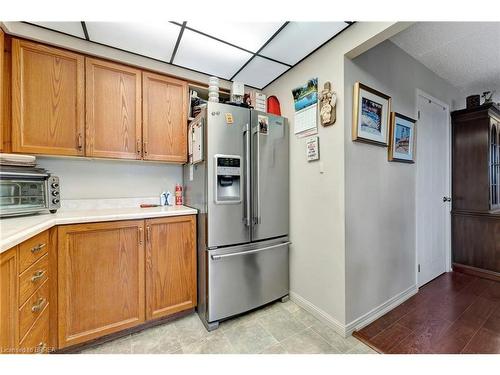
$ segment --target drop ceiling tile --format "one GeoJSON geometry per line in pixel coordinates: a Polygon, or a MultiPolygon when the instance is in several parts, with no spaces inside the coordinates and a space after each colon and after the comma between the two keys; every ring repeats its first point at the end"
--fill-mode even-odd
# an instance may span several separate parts
{"type": "Polygon", "coordinates": [[[156,59],[169,62],[181,28],[178,26],[166,21],[164,22],[146,22],[142,23],[134,22],[86,22],[88,32],[90,40],[156,59]]]}
{"type": "Polygon", "coordinates": [[[252,54],[213,39],[192,31],[185,29],[174,60],[174,64],[196,70],[198,71],[228,79],[245,63],[252,57],[252,54]]]}
{"type": "Polygon", "coordinates": [[[29,21],[29,23],[47,28],[53,30],[61,32],[75,36],[81,38],[85,38],[82,26],[80,21],[70,22],[33,22],[29,21]]]}
{"type": "Polygon", "coordinates": [[[187,26],[245,49],[255,52],[263,46],[267,41],[283,24],[283,22],[241,22],[237,23],[229,22],[225,22],[221,23],[217,22],[204,22],[188,21],[187,26]]]}
{"type": "Polygon", "coordinates": [[[500,23],[496,22],[419,22],[391,38],[392,42],[407,53],[439,76],[468,94],[473,93],[479,94],[487,90],[500,90],[500,52],[496,49],[490,47],[500,45],[500,23]]]}
{"type": "Polygon", "coordinates": [[[290,22],[259,54],[293,65],[299,61],[349,25],[344,22],[290,22]]]}
{"type": "Polygon", "coordinates": [[[248,63],[248,65],[244,67],[242,71],[235,76],[234,81],[239,81],[251,86],[258,88],[263,88],[273,80],[286,71],[289,67],[261,57],[257,56],[248,63]]]}

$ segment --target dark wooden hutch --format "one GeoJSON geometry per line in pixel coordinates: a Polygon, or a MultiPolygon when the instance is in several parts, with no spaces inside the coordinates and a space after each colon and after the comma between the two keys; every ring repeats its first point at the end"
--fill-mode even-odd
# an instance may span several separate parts
{"type": "Polygon", "coordinates": [[[453,266],[454,270],[460,271],[494,279],[500,280],[500,108],[492,102],[478,107],[456,111],[452,113],[452,248],[453,266]]]}

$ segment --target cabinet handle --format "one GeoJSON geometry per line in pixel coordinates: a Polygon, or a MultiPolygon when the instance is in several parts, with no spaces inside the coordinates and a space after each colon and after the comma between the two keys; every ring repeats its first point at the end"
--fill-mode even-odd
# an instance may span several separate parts
{"type": "Polygon", "coordinates": [[[44,275],[46,271],[44,270],[39,270],[35,272],[31,278],[31,282],[35,282],[42,278],[43,278],[44,275]]]}
{"type": "Polygon", "coordinates": [[[40,243],[42,244],[39,244],[31,249],[32,254],[33,253],[36,253],[45,247],[47,245],[44,243],[40,243]]]}
{"type": "Polygon", "coordinates": [[[44,298],[40,298],[36,304],[32,306],[32,307],[31,311],[34,313],[40,312],[42,310],[46,303],[46,299],[44,298]]]}
{"type": "Polygon", "coordinates": [[[143,141],[143,145],[144,155],[147,155],[148,153],[148,149],[147,147],[148,143],[147,141],[143,141]]]}
{"type": "Polygon", "coordinates": [[[138,234],[139,240],[138,238],[139,244],[141,247],[143,244],[143,229],[144,228],[140,227],[138,229],[138,234]]]}
{"type": "Polygon", "coordinates": [[[83,146],[82,137],[81,133],[79,133],[78,136],[78,148],[81,152],[83,146]]]}
{"type": "Polygon", "coordinates": [[[40,342],[35,348],[35,353],[42,353],[46,351],[47,344],[44,342],[40,342]]]}
{"type": "Polygon", "coordinates": [[[150,243],[151,241],[151,227],[148,225],[146,228],[146,237],[147,235],[146,239],[147,243],[150,243]]]}
{"type": "Polygon", "coordinates": [[[141,154],[141,140],[139,139],[137,139],[137,143],[136,146],[137,150],[137,154],[141,154]]]}

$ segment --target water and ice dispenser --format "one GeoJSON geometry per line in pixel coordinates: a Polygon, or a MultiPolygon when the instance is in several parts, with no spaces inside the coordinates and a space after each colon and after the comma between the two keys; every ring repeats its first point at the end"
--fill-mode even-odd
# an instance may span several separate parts
{"type": "Polygon", "coordinates": [[[216,171],[215,176],[215,203],[220,204],[240,203],[241,201],[242,184],[241,177],[241,163],[240,156],[228,155],[215,155],[215,167],[216,171]]]}

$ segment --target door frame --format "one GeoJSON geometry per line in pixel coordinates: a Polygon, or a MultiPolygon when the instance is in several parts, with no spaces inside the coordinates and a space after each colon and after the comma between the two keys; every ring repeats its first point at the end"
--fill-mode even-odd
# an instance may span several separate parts
{"type": "MultiPolygon", "coordinates": [[[[446,144],[447,151],[446,153],[447,157],[446,168],[446,184],[448,188],[448,193],[451,197],[452,187],[452,170],[451,166],[452,162],[451,151],[451,121],[450,106],[442,100],[438,99],[424,91],[416,87],[415,94],[415,117],[417,120],[417,146],[416,159],[418,164],[418,110],[419,112],[418,100],[419,96],[431,101],[443,107],[447,114],[447,146],[446,144]]],[[[452,204],[450,201],[449,212],[446,218],[445,227],[446,234],[445,263],[445,272],[449,272],[452,270],[451,241],[451,214],[452,204]]],[[[418,289],[420,288],[418,275],[419,253],[417,231],[417,218],[415,221],[415,261],[415,283],[418,289]]],[[[417,194],[415,194],[415,207],[417,207],[417,194]]],[[[418,175],[416,171],[416,183],[417,181],[418,175]]]]}

